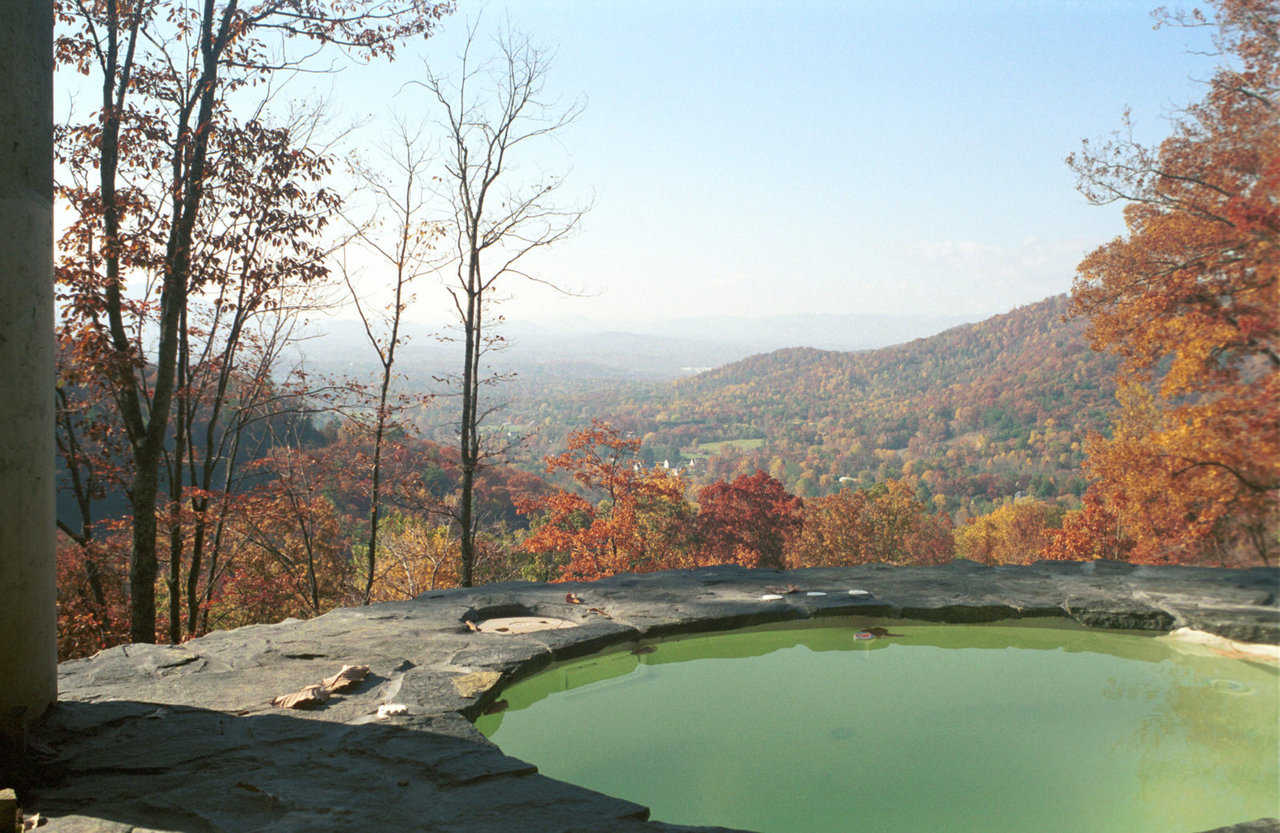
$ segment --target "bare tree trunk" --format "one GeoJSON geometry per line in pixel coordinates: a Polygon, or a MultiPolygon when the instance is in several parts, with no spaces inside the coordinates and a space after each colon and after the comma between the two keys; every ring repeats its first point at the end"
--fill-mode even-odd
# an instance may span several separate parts
{"type": "Polygon", "coordinates": [[[344,258],[341,265],[349,291],[367,338],[377,355],[381,369],[374,419],[373,452],[371,475],[369,529],[366,557],[367,574],[363,594],[363,604],[370,604],[376,574],[383,489],[383,458],[393,414],[399,407],[392,404],[392,390],[397,349],[402,340],[402,319],[409,302],[410,284],[432,269],[431,240],[437,227],[421,219],[425,188],[430,179],[427,167],[428,159],[418,140],[418,132],[400,123],[398,146],[388,156],[404,178],[402,191],[395,191],[375,171],[360,165],[353,165],[354,172],[378,197],[382,209],[394,213],[397,223],[392,244],[385,244],[372,233],[373,223],[359,223],[343,215],[353,230],[351,241],[377,255],[393,272],[393,296],[389,314],[382,332],[362,302],[344,258]]]}
{"type": "Polygon", "coordinates": [[[465,318],[465,335],[462,412],[460,438],[460,456],[461,476],[458,515],[461,569],[460,582],[463,587],[473,586],[476,550],[475,543],[474,496],[475,475],[480,462],[478,400],[479,378],[479,363],[483,332],[483,320],[479,277],[480,257],[473,240],[467,260],[467,306],[465,318]]]}
{"type": "Polygon", "coordinates": [[[467,35],[458,82],[450,84],[429,70],[421,83],[445,115],[449,150],[445,168],[452,194],[453,231],[457,253],[456,281],[450,288],[464,340],[459,437],[460,479],[457,505],[452,512],[460,537],[461,585],[473,585],[478,527],[474,502],[477,473],[489,456],[481,440],[481,427],[487,412],[480,409],[479,386],[495,380],[481,378],[481,359],[485,351],[484,309],[493,297],[490,291],[504,277],[521,277],[559,289],[554,283],[531,276],[516,266],[527,253],[559,241],[575,227],[586,209],[559,209],[553,204],[562,180],[553,178],[511,183],[507,167],[507,153],[535,138],[546,136],[570,124],[582,110],[577,103],[558,113],[539,99],[547,70],[547,56],[523,38],[507,32],[499,38],[499,55],[492,72],[470,61],[478,30],[473,26],[467,35]]]}

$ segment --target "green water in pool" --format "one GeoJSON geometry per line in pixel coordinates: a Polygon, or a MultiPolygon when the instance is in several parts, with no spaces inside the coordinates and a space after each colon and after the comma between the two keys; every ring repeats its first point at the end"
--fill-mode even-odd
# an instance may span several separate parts
{"type": "Polygon", "coordinates": [[[947,625],[844,620],[768,627],[643,644],[557,666],[510,686],[501,695],[507,709],[478,719],[475,725],[509,754],[535,763],[544,774],[646,805],[658,821],[739,827],[770,833],[871,833],[875,831],[1181,833],[1280,814],[1280,678],[1274,665],[1224,657],[1148,635],[1029,624],[947,625]],[[887,626],[893,635],[865,639],[871,625],[887,626]]]}

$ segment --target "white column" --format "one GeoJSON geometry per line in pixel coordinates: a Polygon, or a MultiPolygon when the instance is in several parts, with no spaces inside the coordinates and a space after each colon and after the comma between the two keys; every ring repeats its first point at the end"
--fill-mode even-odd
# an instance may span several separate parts
{"type": "Polygon", "coordinates": [[[0,726],[7,735],[37,717],[56,699],[56,627],[54,483],[54,358],[52,284],[52,9],[51,0],[0,0],[0,171],[0,726]]]}

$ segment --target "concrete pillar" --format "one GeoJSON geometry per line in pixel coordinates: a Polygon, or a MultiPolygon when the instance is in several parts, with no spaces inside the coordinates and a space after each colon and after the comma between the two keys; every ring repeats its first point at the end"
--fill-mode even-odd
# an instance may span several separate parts
{"type": "Polygon", "coordinates": [[[52,3],[48,0],[0,0],[0,415],[0,731],[9,742],[56,699],[56,633],[53,386],[54,358],[52,283],[52,3]]]}

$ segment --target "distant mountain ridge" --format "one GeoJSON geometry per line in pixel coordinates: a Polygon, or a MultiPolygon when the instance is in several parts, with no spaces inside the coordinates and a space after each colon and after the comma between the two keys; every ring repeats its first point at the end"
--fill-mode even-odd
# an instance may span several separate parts
{"type": "MultiPolygon", "coordinates": [[[[599,329],[586,323],[550,325],[516,321],[506,322],[497,330],[507,347],[491,355],[493,367],[535,380],[550,379],[661,380],[678,378],[733,362],[748,356],[798,344],[829,349],[850,350],[874,349],[938,332],[965,319],[959,317],[813,314],[744,318],[724,316],[690,317],[628,329],[599,329]]],[[[323,371],[341,370],[356,374],[374,372],[377,360],[358,321],[324,320],[315,322],[300,350],[309,364],[323,371]]],[[[459,343],[441,340],[428,326],[409,324],[404,328],[411,337],[400,349],[399,366],[415,386],[429,387],[431,377],[453,372],[462,363],[459,343]]]]}
{"type": "Polygon", "coordinates": [[[975,320],[976,316],[944,316],[814,313],[754,317],[708,316],[684,317],[636,328],[636,332],[651,335],[694,337],[721,343],[738,345],[749,350],[742,356],[785,348],[803,346],[836,351],[856,351],[880,348],[935,334],[955,326],[975,320]]]}
{"type": "Polygon", "coordinates": [[[1064,320],[1068,302],[1064,294],[974,323],[959,325],[935,335],[869,351],[851,352],[792,347],[757,355],[675,383],[677,392],[706,392],[720,385],[744,384],[756,389],[782,392],[811,379],[812,374],[842,375],[849,385],[861,388],[893,385],[899,393],[920,393],[940,385],[977,384],[1014,372],[1039,372],[1038,380],[1051,385],[1059,384],[1051,374],[1058,369],[1041,350],[1091,360],[1097,357],[1084,341],[1084,322],[1064,320]]]}

